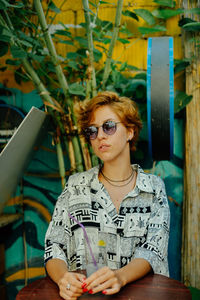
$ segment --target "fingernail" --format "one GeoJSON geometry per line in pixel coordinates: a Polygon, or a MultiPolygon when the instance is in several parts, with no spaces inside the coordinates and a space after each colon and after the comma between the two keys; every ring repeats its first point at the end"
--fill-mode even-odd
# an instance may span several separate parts
{"type": "Polygon", "coordinates": [[[85,288],[83,289],[83,293],[87,292],[88,290],[89,289],[85,288]]]}
{"type": "Polygon", "coordinates": [[[85,283],[82,284],[82,289],[84,289],[87,284],[85,283]]]}
{"type": "Polygon", "coordinates": [[[103,294],[107,294],[107,291],[103,290],[102,293],[103,294]]]}
{"type": "Polygon", "coordinates": [[[93,294],[93,290],[92,289],[88,291],[89,294],[93,294]]]}

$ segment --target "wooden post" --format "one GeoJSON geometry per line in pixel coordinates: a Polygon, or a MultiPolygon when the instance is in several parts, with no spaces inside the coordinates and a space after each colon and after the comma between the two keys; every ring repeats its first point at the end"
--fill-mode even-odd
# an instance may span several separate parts
{"type": "MultiPolygon", "coordinates": [[[[184,40],[185,57],[189,58],[193,57],[191,65],[187,68],[186,75],[186,93],[193,96],[192,100],[186,108],[186,120],[185,143],[185,169],[184,180],[185,196],[183,210],[183,231],[182,254],[182,280],[186,285],[200,288],[200,54],[200,49],[196,44],[200,42],[200,33],[185,32],[183,36],[184,40]],[[192,43],[190,40],[194,38],[192,43]]],[[[197,5],[198,0],[190,2],[190,1],[183,0],[182,2],[184,8],[198,7],[197,5]]]]}

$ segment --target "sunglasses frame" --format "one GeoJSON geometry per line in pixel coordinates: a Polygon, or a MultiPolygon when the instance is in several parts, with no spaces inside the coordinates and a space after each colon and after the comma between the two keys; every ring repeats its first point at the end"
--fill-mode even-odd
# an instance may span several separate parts
{"type": "Polygon", "coordinates": [[[119,121],[117,122],[112,120],[109,120],[105,121],[102,125],[98,126],[91,125],[84,129],[84,133],[87,139],[90,140],[95,140],[97,138],[99,129],[100,128],[102,127],[103,131],[106,135],[111,135],[115,134],[115,133],[117,129],[117,124],[121,123],[123,123],[119,121]],[[114,125],[109,128],[111,129],[115,129],[115,131],[111,133],[108,133],[108,132],[105,127],[107,123],[108,124],[111,123],[114,125]],[[94,129],[97,130],[92,133],[86,132],[91,128],[96,128],[94,129]],[[95,137],[93,138],[90,137],[94,134],[95,134],[95,137]]]}

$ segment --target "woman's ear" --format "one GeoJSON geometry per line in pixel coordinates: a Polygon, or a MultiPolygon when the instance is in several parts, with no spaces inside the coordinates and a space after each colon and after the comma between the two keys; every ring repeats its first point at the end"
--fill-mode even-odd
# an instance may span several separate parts
{"type": "Polygon", "coordinates": [[[128,138],[127,141],[133,140],[132,139],[134,136],[134,129],[132,128],[128,128],[128,136],[127,134],[128,138]]]}

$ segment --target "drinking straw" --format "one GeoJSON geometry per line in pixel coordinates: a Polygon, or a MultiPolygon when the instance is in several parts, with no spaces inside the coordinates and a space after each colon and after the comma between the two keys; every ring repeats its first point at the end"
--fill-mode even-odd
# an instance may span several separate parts
{"type": "Polygon", "coordinates": [[[90,254],[92,258],[94,266],[95,266],[96,270],[98,270],[97,262],[96,261],[93,253],[92,250],[89,240],[87,233],[83,224],[81,223],[73,216],[68,212],[69,217],[79,225],[83,230],[84,235],[89,249],[90,254]]]}

